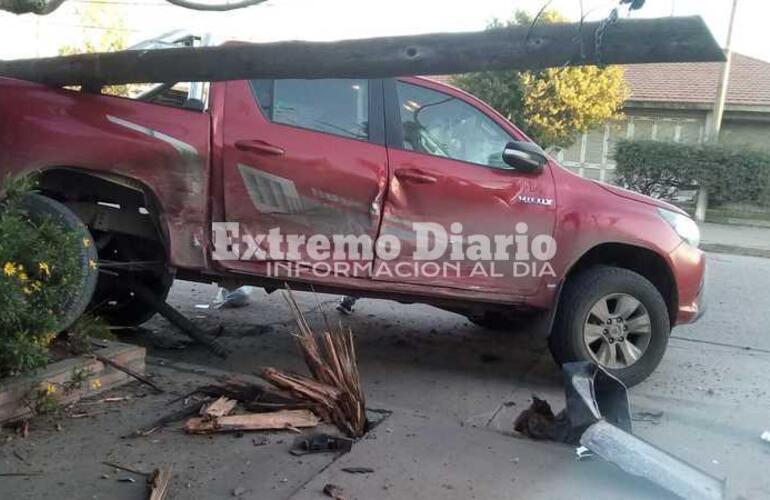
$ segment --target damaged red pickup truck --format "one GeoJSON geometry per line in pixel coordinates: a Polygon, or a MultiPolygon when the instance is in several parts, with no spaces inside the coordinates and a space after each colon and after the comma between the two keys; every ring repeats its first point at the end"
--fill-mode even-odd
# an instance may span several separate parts
{"type": "Polygon", "coordinates": [[[81,303],[98,305],[99,313],[116,324],[139,324],[152,315],[126,284],[137,281],[164,299],[173,279],[262,286],[269,291],[284,287],[424,303],[465,315],[482,326],[503,328],[522,314],[541,313],[547,320],[550,347],[557,361],[592,359],[632,385],[646,378],[662,360],[672,326],[694,321],[701,315],[706,260],[698,247],[699,229],[685,213],[667,203],[577,176],[563,168],[490,107],[460,90],[425,78],[237,81],[190,85],[184,93],[172,85],[160,85],[134,99],[89,94],[0,78],[0,167],[3,175],[39,172],[40,190],[58,209],[77,216],[89,229],[101,264],[96,287],[84,287],[81,303]]]}

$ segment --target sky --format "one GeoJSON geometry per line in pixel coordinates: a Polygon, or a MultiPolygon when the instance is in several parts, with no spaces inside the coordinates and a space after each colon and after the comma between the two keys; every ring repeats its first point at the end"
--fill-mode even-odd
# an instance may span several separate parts
{"type": "MultiPolygon", "coordinates": [[[[46,16],[0,14],[0,59],[51,56],[64,44],[76,45],[85,37],[93,37],[104,31],[102,25],[84,21],[80,12],[87,7],[109,8],[122,18],[123,29],[129,43],[135,43],[175,29],[185,29],[196,33],[211,32],[217,40],[236,39],[255,41],[269,41],[294,39],[327,40],[436,32],[473,31],[482,29],[494,18],[510,18],[517,8],[536,13],[547,0],[475,0],[471,1],[447,0],[271,0],[261,5],[226,13],[189,11],[158,0],[68,0],[58,11],[46,16]]],[[[770,37],[767,33],[767,21],[770,17],[770,0],[739,0],[733,39],[733,50],[751,56],[770,61],[770,37]]],[[[630,17],[657,17],[673,15],[701,15],[721,46],[725,43],[732,0],[648,0],[642,10],[632,13],[630,17]]],[[[552,0],[549,6],[576,20],[581,16],[581,2],[588,19],[603,19],[619,1],[607,0],[552,0]]]]}

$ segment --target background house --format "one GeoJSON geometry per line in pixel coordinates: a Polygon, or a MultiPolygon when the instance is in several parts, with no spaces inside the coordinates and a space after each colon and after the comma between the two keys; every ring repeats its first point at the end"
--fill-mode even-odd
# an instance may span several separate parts
{"type": "MultiPolygon", "coordinates": [[[[559,152],[558,157],[563,164],[583,176],[612,183],[614,166],[611,156],[613,145],[619,138],[648,139],[686,143],[698,143],[707,139],[706,134],[711,128],[712,110],[722,63],[666,63],[666,64],[627,65],[625,76],[632,94],[623,107],[624,119],[606,124],[601,128],[582,134],[572,146],[559,152]]],[[[760,149],[770,149],[770,63],[733,52],[733,58],[725,110],[720,137],[721,143],[760,149]]]]}

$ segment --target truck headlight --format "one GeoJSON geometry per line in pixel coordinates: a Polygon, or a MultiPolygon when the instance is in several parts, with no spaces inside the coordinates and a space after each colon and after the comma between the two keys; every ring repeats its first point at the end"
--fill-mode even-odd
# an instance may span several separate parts
{"type": "Polygon", "coordinates": [[[692,246],[698,248],[700,241],[700,231],[696,223],[689,217],[666,209],[658,208],[658,212],[664,220],[666,220],[680,237],[692,246]]]}

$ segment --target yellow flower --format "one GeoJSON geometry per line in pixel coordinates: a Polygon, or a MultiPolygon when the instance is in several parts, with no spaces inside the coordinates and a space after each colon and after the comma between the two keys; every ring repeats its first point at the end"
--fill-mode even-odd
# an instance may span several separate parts
{"type": "Polygon", "coordinates": [[[51,395],[56,393],[57,389],[55,385],[49,382],[46,387],[45,390],[46,395],[51,395]]]}
{"type": "Polygon", "coordinates": [[[102,384],[100,380],[99,379],[95,379],[91,381],[90,385],[92,390],[96,390],[102,387],[102,384]]]}
{"type": "Polygon", "coordinates": [[[91,242],[92,241],[88,238],[83,238],[82,241],[84,248],[88,248],[90,246],[91,242]]]}
{"type": "Polygon", "coordinates": [[[19,268],[17,265],[11,262],[6,262],[3,268],[4,274],[7,276],[12,277],[18,272],[19,268]]]}
{"type": "Polygon", "coordinates": [[[51,275],[49,264],[46,262],[40,262],[39,265],[39,269],[42,274],[46,277],[50,277],[50,273],[51,275]]]}
{"type": "Polygon", "coordinates": [[[20,271],[19,272],[18,277],[19,281],[23,283],[28,282],[29,278],[26,272],[23,271],[23,267],[19,266],[20,271]]]}
{"type": "Polygon", "coordinates": [[[99,267],[98,266],[97,262],[93,260],[89,260],[89,265],[91,269],[95,270],[99,267]]]}
{"type": "Polygon", "coordinates": [[[45,334],[44,334],[41,340],[42,344],[46,347],[57,337],[57,333],[55,332],[49,332],[45,334]]]}

